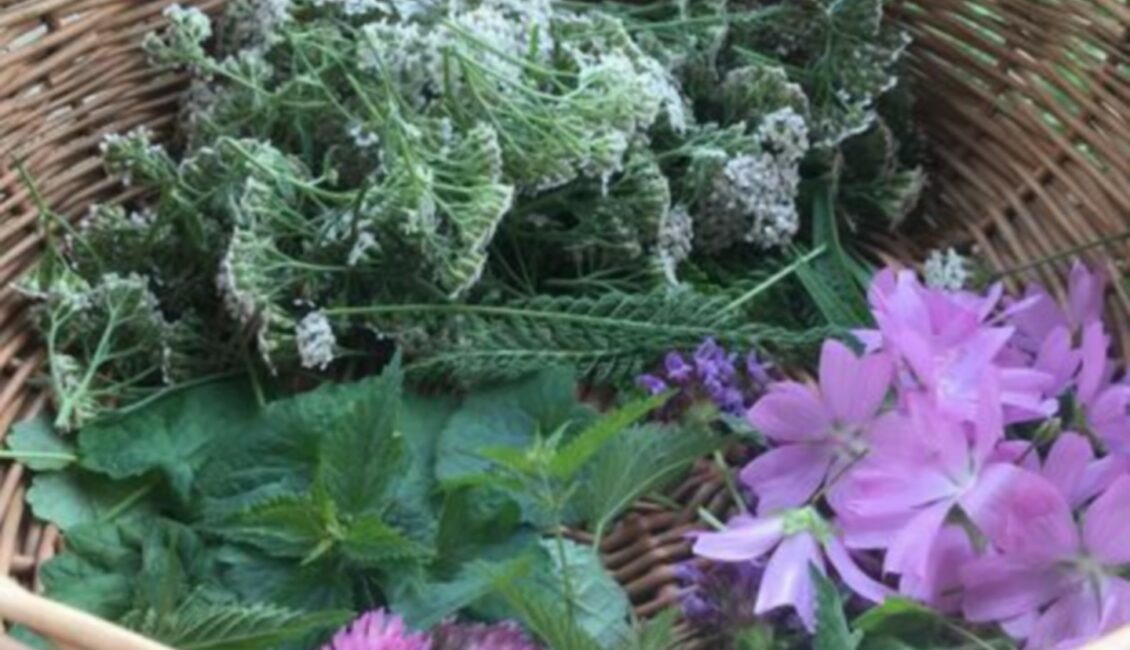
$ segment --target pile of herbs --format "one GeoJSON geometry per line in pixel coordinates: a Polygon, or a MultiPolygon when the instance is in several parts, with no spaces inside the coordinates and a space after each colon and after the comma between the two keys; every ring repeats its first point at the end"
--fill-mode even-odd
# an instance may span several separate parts
{"type": "Polygon", "coordinates": [[[666,349],[687,349],[709,336],[742,348],[755,345],[783,354],[809,351],[833,326],[846,327],[867,316],[861,287],[866,274],[852,250],[852,234],[865,227],[894,227],[911,212],[923,183],[906,96],[896,74],[908,38],[884,20],[882,0],[660,0],[634,3],[531,0],[239,0],[215,21],[193,8],[169,7],[166,28],[144,42],[154,64],[192,75],[175,139],[166,147],[145,129],[107,136],[103,146],[109,171],[145,193],[138,204],[94,206],[79,226],[46,223],[53,250],[22,288],[34,300],[48,350],[58,426],[70,430],[167,388],[237,370],[266,375],[325,370],[402,351],[410,377],[464,386],[514,378],[551,364],[567,363],[595,382],[628,381],[666,349]]]}
{"type": "MultiPolygon", "coordinates": [[[[601,536],[634,501],[677,480],[694,460],[723,447],[726,417],[644,418],[671,397],[667,392],[599,414],[574,396],[577,382],[625,386],[668,350],[688,350],[711,336],[728,346],[804,354],[830,334],[868,319],[854,234],[866,228],[897,228],[912,211],[923,184],[907,95],[896,74],[908,39],[884,21],[882,0],[660,0],[628,3],[533,0],[237,0],[217,19],[175,4],[164,13],[169,25],[144,42],[154,64],[192,78],[172,140],[138,130],[105,138],[106,167],[143,198],[132,203],[94,206],[77,228],[56,217],[43,223],[49,251],[20,287],[31,298],[48,354],[55,413],[22,424],[10,435],[8,453],[37,471],[27,498],[37,516],[63,529],[67,550],[41,570],[47,594],[182,649],[313,648],[358,613],[385,607],[421,631],[454,614],[470,620],[516,619],[553,650],[678,648],[672,617],[633,622],[627,597],[590,548],[565,537],[571,525],[601,536]]],[[[834,585],[822,585],[817,648],[856,648],[834,585]]],[[[748,648],[805,647],[807,635],[787,629],[748,648]]]]}

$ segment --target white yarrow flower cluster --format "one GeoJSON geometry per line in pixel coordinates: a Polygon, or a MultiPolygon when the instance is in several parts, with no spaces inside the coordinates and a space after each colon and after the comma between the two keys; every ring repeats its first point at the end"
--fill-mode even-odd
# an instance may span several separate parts
{"type": "Polygon", "coordinates": [[[211,34],[211,23],[209,17],[196,7],[185,7],[176,3],[166,7],[162,13],[174,27],[185,30],[189,33],[207,36],[211,34]]]}
{"type": "Polygon", "coordinates": [[[799,218],[795,205],[800,183],[800,164],[808,148],[807,127],[803,118],[791,108],[784,108],[766,116],[756,133],[762,147],[762,152],[731,157],[721,167],[714,177],[709,195],[702,210],[698,233],[701,247],[708,252],[718,252],[741,241],[766,249],[788,244],[799,229],[799,218]]]}
{"type": "Polygon", "coordinates": [[[358,16],[370,13],[379,10],[387,10],[389,3],[381,0],[313,0],[312,4],[317,7],[338,7],[342,13],[348,16],[358,16]]]}
{"type": "Polygon", "coordinates": [[[361,123],[354,123],[348,128],[348,133],[355,146],[363,150],[376,148],[380,143],[380,137],[377,133],[367,130],[361,123]]]}
{"type": "Polygon", "coordinates": [[[361,231],[358,235],[356,240],[347,257],[347,264],[351,267],[355,267],[365,259],[371,251],[379,251],[380,247],[379,243],[371,232],[367,231],[361,231]]]}
{"type": "Polygon", "coordinates": [[[968,259],[958,253],[952,247],[942,251],[937,249],[931,253],[924,265],[923,273],[925,282],[931,289],[957,291],[964,289],[970,281],[971,275],[971,265],[968,259]]]}
{"type": "Polygon", "coordinates": [[[308,369],[324,370],[336,357],[337,341],[331,325],[325,313],[321,311],[313,311],[305,316],[296,326],[296,342],[302,366],[308,369]]]}
{"type": "Polygon", "coordinates": [[[660,223],[657,241],[657,255],[665,278],[670,285],[678,285],[677,269],[679,264],[690,256],[693,248],[694,228],[693,220],[685,205],[677,205],[670,209],[660,223]]]}

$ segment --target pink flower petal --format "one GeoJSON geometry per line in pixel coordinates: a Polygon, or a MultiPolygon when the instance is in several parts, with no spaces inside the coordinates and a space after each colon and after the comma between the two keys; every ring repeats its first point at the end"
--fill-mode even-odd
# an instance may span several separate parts
{"type": "Polygon", "coordinates": [[[1101,585],[1101,595],[1103,606],[1100,621],[1100,634],[1106,634],[1130,625],[1130,582],[1122,578],[1112,577],[1107,577],[1101,585]]]}
{"type": "Polygon", "coordinates": [[[1119,565],[1130,563],[1130,476],[1122,476],[1111,485],[1087,509],[1083,523],[1083,538],[1086,549],[1106,564],[1119,565]]]}
{"type": "Polygon", "coordinates": [[[833,459],[833,452],[829,447],[804,444],[794,444],[773,449],[757,457],[742,470],[739,477],[743,484],[750,488],[758,497],[758,512],[763,515],[786,509],[799,507],[807,503],[824,482],[833,459]]]}
{"type": "Polygon", "coordinates": [[[960,569],[964,591],[962,608],[965,619],[977,623],[1008,620],[1038,609],[1051,602],[1072,585],[1069,579],[1056,568],[1054,564],[1038,563],[997,555],[973,559],[960,569]]]}
{"type": "Polygon", "coordinates": [[[860,596],[874,603],[881,603],[887,598],[893,595],[892,590],[866,574],[858,565],[840,541],[834,537],[830,537],[824,544],[824,548],[827,558],[842,580],[850,589],[860,596]]]}
{"type": "Polygon", "coordinates": [[[820,362],[820,384],[822,396],[838,422],[852,424],[863,424],[875,415],[887,394],[893,374],[893,364],[887,355],[878,354],[857,358],[854,353],[839,341],[829,339],[823,346],[820,362]]]}
{"type": "Polygon", "coordinates": [[[1087,439],[1077,433],[1065,432],[1058,437],[1048,453],[1041,474],[1069,499],[1073,507],[1080,504],[1073,502],[1072,497],[1089,466],[1095,459],[1093,447],[1087,439]]]}
{"type": "Polygon", "coordinates": [[[1119,385],[1110,387],[1100,392],[1090,405],[1087,411],[1088,422],[1093,430],[1100,436],[1107,447],[1115,453],[1130,455],[1130,386],[1119,385]]]}
{"type": "Polygon", "coordinates": [[[807,629],[812,632],[815,628],[815,614],[814,591],[809,567],[815,567],[818,571],[825,572],[816,541],[810,534],[802,533],[791,537],[782,542],[767,564],[753,612],[761,616],[779,607],[792,606],[807,629]]]}
{"type": "Polygon", "coordinates": [[[692,550],[698,556],[721,561],[749,561],[763,557],[781,541],[784,535],[783,519],[779,517],[770,517],[756,518],[743,515],[732,518],[725,530],[698,534],[692,550]]]}
{"type": "Polygon", "coordinates": [[[1069,282],[1068,313],[1074,326],[1080,327],[1092,322],[1100,320],[1102,315],[1104,294],[1106,289],[1106,276],[1101,272],[1092,273],[1082,262],[1076,261],[1070,273],[1069,282]]]}
{"type": "Polygon", "coordinates": [[[914,515],[914,511],[905,511],[883,516],[860,516],[849,513],[840,515],[836,521],[841,530],[845,545],[853,549],[884,549],[890,545],[899,531],[903,529],[914,515]]]}
{"type": "Polygon", "coordinates": [[[1080,479],[1071,498],[1073,504],[1080,504],[1088,501],[1109,487],[1114,481],[1130,472],[1130,458],[1123,456],[1107,456],[1090,464],[1080,479]]]}
{"type": "Polygon", "coordinates": [[[910,573],[901,576],[899,582],[899,590],[903,595],[923,602],[944,613],[955,614],[960,611],[960,592],[961,584],[960,573],[955,569],[964,565],[976,556],[976,552],[966,531],[959,526],[947,525],[937,537],[929,556],[927,570],[921,577],[910,573]]]}
{"type": "Polygon", "coordinates": [[[1108,363],[1107,357],[1110,341],[1101,322],[1092,322],[1083,329],[1082,350],[1082,364],[1079,376],[1077,380],[1077,392],[1079,400],[1085,404],[1090,404],[1098,395],[1101,385],[1105,378],[1108,363]]]}
{"type": "Polygon", "coordinates": [[[921,509],[896,536],[887,550],[883,571],[898,574],[911,574],[919,579],[926,575],[930,556],[933,550],[933,545],[952,507],[951,502],[943,502],[921,509]]]}
{"type": "Polygon", "coordinates": [[[793,442],[814,441],[826,436],[831,426],[831,416],[811,388],[795,382],[784,382],[773,386],[769,393],[757,401],[748,412],[747,417],[751,425],[773,441],[782,443],[793,442]]]}
{"type": "Polygon", "coordinates": [[[1078,550],[1078,534],[1071,511],[1063,495],[1049,482],[1039,475],[1012,465],[996,464],[985,469],[972,489],[963,496],[960,502],[962,509],[984,535],[999,548],[1005,551],[1035,558],[1061,559],[1075,554],[1078,550]]]}
{"type": "Polygon", "coordinates": [[[1048,648],[1061,648],[1070,647],[1085,639],[1092,639],[1098,636],[1102,607],[1097,595],[1089,587],[1079,586],[1055,602],[1041,615],[1031,629],[1026,647],[1034,650],[1048,648]]]}

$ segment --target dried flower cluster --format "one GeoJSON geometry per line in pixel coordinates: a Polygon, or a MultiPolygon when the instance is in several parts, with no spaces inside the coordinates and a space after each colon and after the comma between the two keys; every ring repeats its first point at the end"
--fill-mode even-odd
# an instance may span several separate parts
{"type": "Polygon", "coordinates": [[[858,332],[862,355],[833,340],[823,346],[818,386],[778,381],[748,412],[748,419],[773,445],[741,471],[741,482],[757,497],[754,509],[731,520],[725,530],[698,535],[695,553],[718,561],[752,563],[758,573],[754,614],[790,607],[811,630],[815,621],[814,587],[808,570],[833,571],[848,589],[876,604],[897,593],[973,623],[997,623],[1032,650],[1073,648],[1130,622],[1130,553],[1127,546],[1130,503],[1130,386],[1109,357],[1109,336],[1101,317],[1104,281],[1079,265],[1072,272],[1070,307],[1065,312],[1038,286],[1019,301],[1004,302],[998,285],[981,294],[924,287],[912,272],[883,271],[872,283],[870,301],[877,329],[858,332]]]}

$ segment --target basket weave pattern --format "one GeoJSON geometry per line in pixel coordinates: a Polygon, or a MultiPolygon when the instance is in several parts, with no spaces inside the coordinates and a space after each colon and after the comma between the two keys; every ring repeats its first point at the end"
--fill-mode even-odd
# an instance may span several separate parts
{"type": "MultiPolygon", "coordinates": [[[[927,206],[930,222],[912,246],[897,236],[872,235],[868,242],[878,258],[913,263],[930,247],[947,243],[967,244],[998,270],[1018,269],[1068,250],[1086,248],[1086,256],[1117,274],[1130,246],[1130,65],[1130,5],[1124,0],[891,0],[892,11],[915,37],[910,66],[931,158],[927,206]],[[1093,242],[1122,236],[1101,247],[1093,242]]],[[[35,181],[42,201],[67,219],[77,220],[93,202],[131,199],[132,192],[104,176],[97,146],[102,136],[144,125],[166,135],[174,123],[183,77],[153,71],[137,47],[142,35],[157,26],[168,0],[0,0],[0,440],[13,422],[47,407],[47,396],[33,383],[45,360],[25,318],[26,305],[9,286],[34,260],[42,244],[36,198],[21,178],[16,160],[35,181]]],[[[727,506],[725,488],[715,469],[703,462],[671,496],[680,506],[641,503],[604,541],[606,563],[626,587],[640,614],[652,613],[677,598],[674,565],[690,556],[684,533],[695,523],[699,507],[721,514],[727,506]]],[[[26,470],[16,463],[0,468],[0,574],[37,588],[36,568],[57,551],[62,540],[56,529],[34,521],[24,503],[26,470]]],[[[1130,294],[1118,283],[1112,311],[1124,351],[1130,351],[1130,294]]],[[[1062,294],[1065,264],[1054,262],[1025,272],[1062,294]]],[[[224,0],[192,1],[209,12],[221,8],[224,0]]],[[[0,605],[0,616],[13,616],[0,605]]]]}

